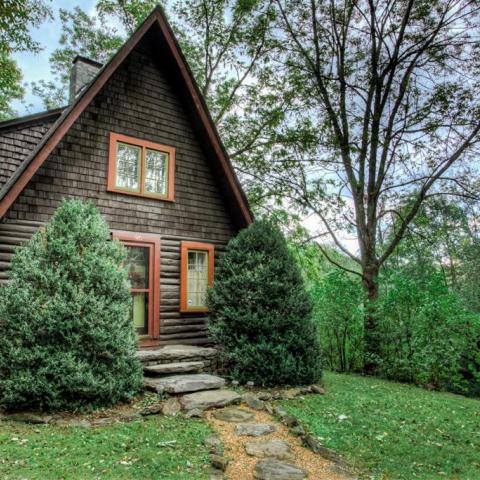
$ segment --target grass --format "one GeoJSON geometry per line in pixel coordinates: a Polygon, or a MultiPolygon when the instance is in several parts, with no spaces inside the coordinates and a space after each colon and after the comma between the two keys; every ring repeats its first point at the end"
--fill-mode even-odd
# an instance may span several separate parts
{"type": "MultiPolygon", "coordinates": [[[[372,480],[438,480],[443,478],[451,480],[480,480],[480,401],[450,394],[431,392],[411,386],[377,379],[327,373],[325,379],[327,394],[323,396],[318,395],[282,402],[283,407],[297,417],[328,447],[339,453],[351,465],[362,472],[360,478],[372,480]]],[[[91,480],[136,479],[201,480],[207,478],[206,469],[209,463],[208,453],[201,443],[211,430],[203,421],[176,417],[151,416],[143,420],[94,428],[64,427],[49,425],[29,425],[0,420],[0,479],[5,480],[49,480],[74,479],[91,480]]]]}
{"type": "Polygon", "coordinates": [[[348,463],[362,471],[361,478],[376,480],[409,480],[413,479],[432,480],[446,479],[459,480],[480,480],[480,401],[450,394],[426,391],[415,387],[377,379],[327,373],[324,378],[328,393],[324,396],[317,395],[282,403],[285,409],[300,419],[325,445],[340,454],[348,463]]]}
{"type": "Polygon", "coordinates": [[[209,463],[207,450],[202,446],[202,440],[211,432],[203,421],[187,420],[180,417],[170,418],[152,416],[143,421],[136,421],[97,428],[63,427],[44,425],[31,425],[9,422],[0,422],[0,479],[7,480],[103,479],[167,479],[171,480],[184,479],[194,480],[207,478],[204,467],[209,463]],[[176,440],[174,444],[164,443],[176,440]]]}

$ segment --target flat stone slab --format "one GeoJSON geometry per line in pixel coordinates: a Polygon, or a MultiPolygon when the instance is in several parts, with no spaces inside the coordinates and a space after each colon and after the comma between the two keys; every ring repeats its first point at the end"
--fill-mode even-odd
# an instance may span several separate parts
{"type": "Polygon", "coordinates": [[[217,435],[211,435],[207,437],[206,437],[203,442],[205,446],[209,449],[210,453],[216,454],[219,455],[223,455],[224,453],[224,447],[220,439],[217,435]]]}
{"type": "Polygon", "coordinates": [[[288,443],[281,440],[271,440],[265,441],[249,442],[245,443],[245,450],[247,454],[259,458],[267,458],[279,460],[294,461],[295,457],[288,443]]]}
{"type": "Polygon", "coordinates": [[[235,392],[228,390],[211,390],[209,391],[204,391],[188,394],[181,397],[180,401],[184,409],[188,411],[193,409],[206,410],[214,408],[221,408],[233,404],[239,403],[241,399],[241,396],[235,392]]]}
{"type": "Polygon", "coordinates": [[[306,479],[308,475],[306,471],[294,465],[279,462],[272,460],[262,460],[255,465],[254,476],[255,480],[301,480],[306,479]]]}
{"type": "Polygon", "coordinates": [[[218,420],[234,423],[246,422],[254,418],[254,414],[245,410],[236,408],[227,408],[216,411],[212,415],[218,420]]]}
{"type": "Polygon", "coordinates": [[[242,401],[247,404],[247,406],[256,410],[262,410],[266,407],[265,406],[264,402],[258,398],[258,397],[251,393],[247,393],[243,395],[242,396],[242,401]]]}
{"type": "Polygon", "coordinates": [[[201,358],[208,359],[214,358],[217,354],[217,350],[215,348],[184,345],[168,345],[163,347],[154,349],[145,349],[137,351],[137,357],[141,362],[162,361],[166,361],[177,362],[183,360],[189,360],[201,358]]]}
{"type": "Polygon", "coordinates": [[[8,421],[6,420],[17,422],[29,424],[47,424],[51,422],[53,418],[51,415],[38,414],[26,412],[25,413],[15,413],[2,416],[3,420],[8,421]]]}
{"type": "Polygon", "coordinates": [[[235,433],[239,436],[250,436],[257,437],[270,434],[276,431],[276,427],[270,424],[259,424],[247,423],[243,423],[235,426],[235,433]]]}
{"type": "Polygon", "coordinates": [[[144,372],[154,375],[158,375],[178,373],[197,372],[201,371],[205,366],[204,362],[200,361],[194,362],[177,362],[154,365],[144,366],[144,372]]]}
{"type": "Polygon", "coordinates": [[[159,378],[145,379],[145,385],[146,387],[159,393],[182,393],[216,389],[222,388],[225,384],[225,380],[216,376],[208,374],[187,374],[183,375],[172,375],[159,378]]]}

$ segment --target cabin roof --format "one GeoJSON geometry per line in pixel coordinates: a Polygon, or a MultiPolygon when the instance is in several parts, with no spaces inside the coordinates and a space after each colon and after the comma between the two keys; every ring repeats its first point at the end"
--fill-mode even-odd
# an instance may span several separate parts
{"type": "Polygon", "coordinates": [[[38,130],[35,134],[37,138],[31,149],[25,149],[24,157],[14,169],[10,177],[2,183],[0,171],[0,219],[2,218],[49,155],[62,139],[80,115],[90,104],[97,94],[134,48],[147,35],[152,36],[159,45],[163,55],[167,54],[171,65],[172,73],[178,81],[179,88],[187,104],[199,137],[208,153],[208,157],[213,164],[212,169],[219,181],[221,190],[239,227],[247,226],[253,219],[248,203],[214,123],[210,115],[204,99],[161,7],[156,7],[148,17],[138,28],[107,64],[103,66],[89,84],[69,106],[16,119],[0,122],[0,149],[4,134],[21,130],[29,131],[31,127],[38,126],[47,129],[44,135],[38,140],[38,130]]]}

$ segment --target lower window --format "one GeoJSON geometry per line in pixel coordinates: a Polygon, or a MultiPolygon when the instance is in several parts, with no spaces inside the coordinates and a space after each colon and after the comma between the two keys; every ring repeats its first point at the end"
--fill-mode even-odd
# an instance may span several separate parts
{"type": "Polygon", "coordinates": [[[181,312],[203,312],[207,311],[206,298],[208,287],[213,286],[214,262],[214,247],[210,244],[195,242],[181,242],[181,291],[180,308],[181,312]]]}
{"type": "Polygon", "coordinates": [[[159,252],[160,248],[158,237],[147,235],[137,235],[125,232],[113,232],[112,237],[121,241],[127,249],[127,256],[125,263],[130,283],[132,298],[131,320],[135,327],[137,334],[141,337],[158,338],[159,334],[159,252]]]}

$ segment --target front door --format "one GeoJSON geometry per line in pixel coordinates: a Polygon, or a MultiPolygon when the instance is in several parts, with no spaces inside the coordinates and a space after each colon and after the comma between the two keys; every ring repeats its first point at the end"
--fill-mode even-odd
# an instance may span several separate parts
{"type": "Polygon", "coordinates": [[[159,335],[159,238],[151,235],[137,235],[125,232],[113,232],[113,238],[122,241],[127,250],[127,257],[125,263],[129,278],[132,297],[131,320],[141,341],[146,342],[158,339],[159,335]]]}

